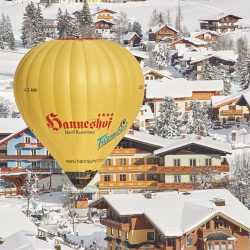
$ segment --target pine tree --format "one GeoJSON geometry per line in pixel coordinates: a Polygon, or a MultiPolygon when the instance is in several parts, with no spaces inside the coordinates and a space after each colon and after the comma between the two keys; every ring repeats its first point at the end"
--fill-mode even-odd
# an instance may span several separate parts
{"type": "Polygon", "coordinates": [[[160,104],[159,115],[156,119],[155,121],[154,130],[156,134],[156,135],[160,136],[164,138],[170,139],[180,135],[181,119],[181,112],[179,112],[179,108],[177,104],[174,101],[172,97],[164,97],[164,102],[160,104]]]}
{"type": "Polygon", "coordinates": [[[245,151],[242,152],[235,155],[231,163],[232,173],[232,177],[230,183],[230,191],[244,204],[249,208],[250,204],[250,199],[248,194],[250,187],[250,157],[249,152],[245,151]]]}
{"type": "Polygon", "coordinates": [[[3,16],[2,14],[0,21],[0,49],[4,49],[4,23],[3,16]]]}
{"type": "Polygon", "coordinates": [[[8,100],[1,96],[0,97],[0,117],[5,117],[3,118],[10,117],[11,111],[11,104],[8,100]]]}
{"type": "Polygon", "coordinates": [[[58,24],[57,26],[58,34],[59,38],[65,38],[65,32],[66,26],[64,16],[62,12],[61,8],[59,8],[58,11],[56,19],[58,24]]]}
{"type": "Polygon", "coordinates": [[[208,117],[207,110],[203,108],[201,104],[199,101],[195,100],[190,102],[191,112],[191,119],[190,119],[187,127],[188,131],[188,133],[190,133],[203,136],[208,136],[208,130],[210,123],[210,121],[208,117]]]}
{"type": "Polygon", "coordinates": [[[133,26],[129,20],[128,25],[128,32],[132,32],[133,31],[133,27],[134,23],[133,22],[133,26]]]}
{"type": "Polygon", "coordinates": [[[224,95],[229,95],[231,92],[231,80],[230,73],[225,68],[222,64],[218,65],[219,66],[212,65],[209,63],[207,63],[204,71],[202,75],[201,74],[201,79],[206,80],[223,80],[224,87],[223,94],[224,95]]]}
{"type": "Polygon", "coordinates": [[[120,12],[118,17],[115,20],[114,31],[115,37],[115,41],[118,43],[123,44],[123,39],[124,35],[128,33],[128,27],[129,21],[125,12],[120,12]]]}
{"type": "Polygon", "coordinates": [[[182,13],[180,1],[179,0],[179,5],[178,5],[176,18],[175,25],[175,29],[181,33],[182,31],[181,27],[182,17],[182,13]]]}
{"type": "Polygon", "coordinates": [[[167,19],[166,17],[167,24],[168,26],[172,26],[172,20],[170,12],[170,9],[167,9],[167,19]]]}
{"type": "Polygon", "coordinates": [[[5,38],[4,42],[5,42],[9,49],[14,50],[15,50],[16,47],[14,35],[12,28],[11,20],[10,20],[9,16],[6,16],[5,19],[5,38]]]}
{"type": "Polygon", "coordinates": [[[137,33],[138,36],[142,37],[142,29],[140,23],[137,21],[136,20],[133,24],[132,31],[136,33],[137,33]]]}
{"type": "Polygon", "coordinates": [[[35,9],[35,14],[36,18],[34,23],[35,29],[35,33],[34,38],[35,36],[34,44],[36,45],[41,43],[45,41],[45,37],[43,27],[44,23],[44,19],[41,11],[40,5],[39,4],[36,10],[35,9]]]}
{"type": "Polygon", "coordinates": [[[87,2],[87,0],[84,0],[83,9],[82,7],[82,12],[78,15],[79,33],[81,38],[95,38],[95,27],[93,21],[92,16],[90,12],[89,6],[87,2]]]}
{"type": "Polygon", "coordinates": [[[244,90],[249,88],[250,82],[250,56],[248,53],[242,61],[241,68],[239,72],[240,77],[240,81],[241,89],[244,90]]]}
{"type": "Polygon", "coordinates": [[[157,10],[155,8],[152,13],[150,18],[149,27],[151,28],[157,25],[159,25],[159,15],[157,10]]]}

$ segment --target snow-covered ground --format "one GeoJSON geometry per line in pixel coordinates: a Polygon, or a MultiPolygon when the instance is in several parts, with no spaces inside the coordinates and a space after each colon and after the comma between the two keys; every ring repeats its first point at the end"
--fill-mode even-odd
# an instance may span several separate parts
{"type": "MultiPolygon", "coordinates": [[[[43,209],[46,214],[47,214],[46,219],[43,220],[40,225],[43,228],[47,229],[49,233],[56,234],[59,232],[71,232],[65,237],[69,240],[79,245],[83,240],[85,246],[91,245],[95,239],[98,242],[103,246],[105,246],[104,238],[106,237],[105,228],[107,228],[99,223],[94,224],[80,223],[75,225],[75,230],[79,235],[72,234],[72,225],[68,222],[65,208],[63,208],[63,204],[64,198],[62,192],[54,192],[51,194],[46,194],[38,196],[36,202],[38,205],[36,208],[37,212],[43,209]],[[67,227],[63,227],[64,224],[69,226],[67,227]]],[[[0,196],[0,208],[16,208],[20,210],[25,211],[27,202],[24,198],[8,196],[9,197],[0,196]]],[[[15,231],[15,229],[12,230],[15,231]]]]}

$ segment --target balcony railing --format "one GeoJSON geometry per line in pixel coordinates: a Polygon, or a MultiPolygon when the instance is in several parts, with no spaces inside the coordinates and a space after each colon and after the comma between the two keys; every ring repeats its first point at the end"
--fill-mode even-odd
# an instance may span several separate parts
{"type": "Polygon", "coordinates": [[[120,181],[114,182],[110,182],[100,181],[99,184],[99,188],[144,188],[157,187],[157,181],[126,181],[122,182],[120,181]]]}
{"type": "Polygon", "coordinates": [[[221,115],[225,116],[234,115],[243,115],[243,110],[222,110],[221,113],[221,115]]]}
{"type": "Polygon", "coordinates": [[[221,232],[226,234],[230,236],[232,235],[232,229],[226,228],[210,229],[202,228],[203,236],[204,237],[206,237],[208,234],[213,233],[219,233],[221,232]]]}
{"type": "Polygon", "coordinates": [[[193,189],[194,185],[192,182],[186,182],[170,183],[159,183],[159,181],[157,185],[158,189],[172,189],[185,190],[189,190],[193,189]]]}
{"type": "Polygon", "coordinates": [[[110,16],[103,15],[99,15],[98,14],[97,19],[112,19],[114,17],[110,16]]]}
{"type": "Polygon", "coordinates": [[[51,159],[53,159],[51,155],[0,155],[0,161],[3,160],[42,160],[46,161],[47,160],[51,161],[51,159]]]}
{"type": "Polygon", "coordinates": [[[40,143],[20,143],[16,145],[18,146],[16,147],[21,148],[43,148],[43,145],[40,143]]]}
{"type": "Polygon", "coordinates": [[[99,173],[114,172],[124,173],[127,172],[151,172],[155,173],[157,169],[157,165],[153,165],[149,164],[150,165],[118,165],[106,166],[102,166],[100,171],[99,172],[99,173]]]}
{"type": "Polygon", "coordinates": [[[137,149],[135,148],[116,148],[118,149],[114,149],[111,153],[111,155],[132,155],[137,153],[137,149]]]}
{"type": "Polygon", "coordinates": [[[122,223],[106,218],[100,218],[100,223],[106,226],[121,230],[122,231],[127,231],[127,232],[129,231],[130,225],[129,223],[122,223]]]}
{"type": "Polygon", "coordinates": [[[191,173],[200,172],[204,170],[204,169],[212,171],[225,172],[229,172],[229,165],[227,164],[223,165],[219,165],[205,166],[158,166],[157,171],[157,173],[191,173]]]}

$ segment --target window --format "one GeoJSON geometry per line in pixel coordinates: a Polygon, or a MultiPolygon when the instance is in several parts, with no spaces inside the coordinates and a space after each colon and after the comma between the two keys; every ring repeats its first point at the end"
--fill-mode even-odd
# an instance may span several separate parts
{"type": "Polygon", "coordinates": [[[179,159],[174,159],[173,162],[174,166],[180,166],[181,164],[181,160],[179,159]]]}
{"type": "Polygon", "coordinates": [[[219,221],[216,217],[214,220],[214,226],[217,230],[219,227],[219,221]]]}
{"type": "Polygon", "coordinates": [[[121,230],[118,230],[118,237],[121,237],[121,230]]]}
{"type": "Polygon", "coordinates": [[[154,241],[154,232],[147,232],[147,241],[154,241]]]}
{"type": "Polygon", "coordinates": [[[30,143],[30,137],[25,137],[25,143],[30,143]]]}
{"type": "Polygon", "coordinates": [[[111,159],[107,159],[104,161],[104,165],[107,166],[111,165],[111,159]]]}
{"type": "Polygon", "coordinates": [[[186,244],[188,245],[186,246],[193,246],[193,238],[187,238],[186,244]]]}
{"type": "Polygon", "coordinates": [[[121,158],[120,160],[119,158],[119,165],[126,165],[126,159],[125,158],[121,158]]]}
{"type": "Polygon", "coordinates": [[[151,181],[152,180],[157,180],[157,175],[155,174],[147,174],[147,180],[151,181]]]}
{"type": "Polygon", "coordinates": [[[142,165],[142,159],[135,159],[135,160],[134,164],[137,165],[142,165]]]}
{"type": "Polygon", "coordinates": [[[110,179],[110,175],[104,175],[104,181],[106,182],[110,182],[111,178],[110,179]]]}
{"type": "Polygon", "coordinates": [[[136,174],[136,179],[137,181],[141,181],[144,180],[144,175],[142,174],[136,174]]]}
{"type": "Polygon", "coordinates": [[[229,110],[236,110],[236,106],[232,105],[230,105],[229,108],[229,110]]]}
{"type": "Polygon", "coordinates": [[[226,250],[226,244],[227,243],[223,242],[221,244],[221,250],[226,250]]]}
{"type": "Polygon", "coordinates": [[[31,155],[34,156],[36,155],[36,149],[32,149],[31,151],[31,155]]]}
{"type": "Polygon", "coordinates": [[[190,159],[190,166],[196,166],[196,159],[190,159]]]}
{"type": "Polygon", "coordinates": [[[34,162],[34,160],[31,164],[32,168],[38,167],[37,166],[37,162],[34,162]]]}
{"type": "Polygon", "coordinates": [[[174,175],[174,182],[178,183],[181,182],[181,176],[179,175],[174,175]]]}
{"type": "Polygon", "coordinates": [[[22,167],[21,161],[17,161],[17,167],[22,167]]]}
{"type": "Polygon", "coordinates": [[[220,250],[220,247],[219,242],[215,242],[214,249],[215,250],[220,250]]]}
{"type": "Polygon", "coordinates": [[[17,149],[16,152],[18,156],[21,155],[21,149],[17,149]]]}
{"type": "Polygon", "coordinates": [[[110,234],[113,235],[113,228],[111,226],[110,230],[110,234]]]}
{"type": "Polygon", "coordinates": [[[157,159],[155,158],[148,158],[147,161],[148,164],[157,164],[157,159]]]}
{"type": "Polygon", "coordinates": [[[207,222],[206,223],[206,229],[210,229],[210,221],[209,221],[207,222]]]}
{"type": "Polygon", "coordinates": [[[169,238],[167,240],[167,246],[174,246],[174,242],[173,239],[169,238]]]}
{"type": "Polygon", "coordinates": [[[190,182],[196,182],[197,180],[197,176],[195,175],[190,175],[190,182]]]}
{"type": "Polygon", "coordinates": [[[205,165],[207,166],[211,166],[212,164],[212,159],[207,158],[206,160],[205,158],[205,165]]]}
{"type": "Polygon", "coordinates": [[[110,250],[112,250],[112,246],[110,244],[110,250]]]}
{"type": "Polygon", "coordinates": [[[212,243],[208,243],[208,250],[212,250],[212,243]]]}
{"type": "Polygon", "coordinates": [[[120,181],[126,181],[126,174],[120,174],[120,181]]]}
{"type": "Polygon", "coordinates": [[[130,239],[129,238],[129,234],[130,233],[126,232],[126,240],[130,239]]]}
{"type": "Polygon", "coordinates": [[[233,246],[232,242],[228,242],[228,250],[233,250],[233,246]]]}

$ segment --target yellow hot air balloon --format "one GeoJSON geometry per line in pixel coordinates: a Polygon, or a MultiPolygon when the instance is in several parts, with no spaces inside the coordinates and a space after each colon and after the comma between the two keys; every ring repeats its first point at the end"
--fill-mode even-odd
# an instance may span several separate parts
{"type": "Polygon", "coordinates": [[[141,68],[135,58],[123,47],[113,42],[105,40],[81,40],[70,39],[66,40],[55,40],[44,43],[32,49],[27,53],[19,64],[15,74],[14,85],[14,92],[17,105],[23,118],[33,132],[58,162],[76,187],[83,188],[93,177],[96,171],[100,169],[103,162],[123,137],[132,124],[141,106],[144,92],[144,82],[141,68]]]}

